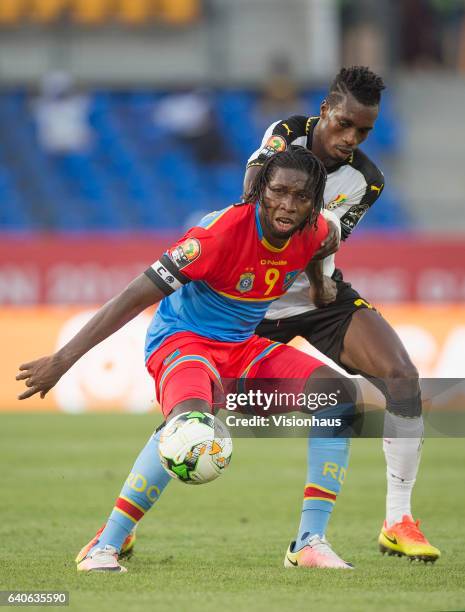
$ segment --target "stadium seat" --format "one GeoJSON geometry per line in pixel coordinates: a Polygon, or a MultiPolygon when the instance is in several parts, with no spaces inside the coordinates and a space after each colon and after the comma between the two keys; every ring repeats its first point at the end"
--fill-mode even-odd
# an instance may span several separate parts
{"type": "Polygon", "coordinates": [[[191,23],[199,18],[200,14],[200,5],[199,0],[159,0],[158,3],[159,8],[158,13],[164,22],[174,25],[183,25],[191,23]]]}
{"type": "Polygon", "coordinates": [[[308,114],[313,116],[319,115],[320,108],[321,102],[326,98],[327,91],[322,89],[316,89],[305,93],[302,97],[304,102],[304,106],[308,114]]]}
{"type": "Polygon", "coordinates": [[[28,213],[24,203],[16,193],[9,191],[11,192],[4,192],[0,194],[0,231],[22,231],[30,229],[40,229],[39,225],[31,217],[28,213]]]}
{"type": "Polygon", "coordinates": [[[154,13],[154,0],[118,0],[115,16],[117,20],[127,25],[134,26],[147,24],[153,17],[154,13]]]}
{"type": "Polygon", "coordinates": [[[55,21],[64,15],[69,6],[69,0],[32,0],[30,15],[33,20],[40,23],[49,23],[55,21]]]}
{"type": "MultiPolygon", "coordinates": [[[[245,160],[257,147],[262,135],[254,121],[257,93],[253,91],[233,90],[221,91],[213,95],[215,108],[227,146],[233,153],[233,161],[226,163],[200,164],[189,150],[153,122],[153,105],[166,92],[146,90],[116,92],[99,90],[92,94],[90,122],[94,135],[94,145],[90,151],[53,157],[41,149],[37,139],[30,100],[24,91],[15,90],[0,95],[0,130],[4,136],[0,143],[0,229],[62,229],[68,231],[134,229],[181,229],[193,223],[207,211],[223,208],[240,198],[245,160]]],[[[391,187],[361,223],[360,231],[372,229],[387,230],[406,226],[410,220],[402,205],[402,197],[393,192],[391,187]]],[[[391,154],[398,145],[397,139],[384,132],[391,131],[394,117],[388,104],[382,107],[376,130],[380,132],[379,137],[369,139],[365,148],[375,160],[391,154]]],[[[317,113],[321,93],[305,92],[306,103],[315,105],[308,111],[317,113]]]]}
{"type": "Polygon", "coordinates": [[[15,25],[25,16],[25,12],[26,6],[25,0],[0,0],[0,26],[11,26],[15,25]]]}
{"type": "Polygon", "coordinates": [[[102,24],[113,17],[112,4],[111,0],[71,0],[71,16],[74,21],[79,24],[92,26],[102,24]]]}
{"type": "Polygon", "coordinates": [[[235,164],[221,164],[212,169],[209,173],[211,188],[213,196],[218,202],[218,206],[225,207],[232,203],[239,202],[242,194],[243,172],[242,167],[235,164]]]}

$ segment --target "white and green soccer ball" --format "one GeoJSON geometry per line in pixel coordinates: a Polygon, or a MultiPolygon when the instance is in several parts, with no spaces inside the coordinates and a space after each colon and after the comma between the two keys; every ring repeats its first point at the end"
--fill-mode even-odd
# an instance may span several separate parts
{"type": "Polygon", "coordinates": [[[163,466],[170,476],[187,484],[201,484],[212,481],[222,474],[230,462],[233,448],[231,437],[225,425],[217,418],[210,414],[196,411],[182,413],[174,418],[166,425],[161,434],[159,445],[159,454],[163,466]]]}

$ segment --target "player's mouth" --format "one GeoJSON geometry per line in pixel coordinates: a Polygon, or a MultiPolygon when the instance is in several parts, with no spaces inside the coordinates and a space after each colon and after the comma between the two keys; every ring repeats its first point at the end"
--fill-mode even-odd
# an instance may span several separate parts
{"type": "Polygon", "coordinates": [[[339,154],[338,156],[344,159],[348,157],[353,153],[354,149],[353,149],[349,147],[339,146],[339,145],[335,147],[337,151],[339,154]]]}
{"type": "Polygon", "coordinates": [[[285,217],[278,217],[280,218],[275,218],[274,223],[275,227],[278,231],[282,233],[286,233],[293,229],[295,225],[295,221],[293,219],[285,217]]]}

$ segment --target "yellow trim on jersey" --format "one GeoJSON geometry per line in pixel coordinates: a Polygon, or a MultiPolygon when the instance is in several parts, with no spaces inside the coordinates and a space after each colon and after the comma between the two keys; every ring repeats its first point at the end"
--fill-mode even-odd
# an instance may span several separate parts
{"type": "Polygon", "coordinates": [[[277,248],[279,247],[274,247],[271,243],[270,244],[264,236],[263,236],[261,240],[262,245],[266,248],[272,252],[281,252],[286,249],[290,242],[291,238],[289,238],[283,247],[277,248]]]}
{"type": "Polygon", "coordinates": [[[209,229],[218,221],[232,208],[233,208],[233,205],[231,205],[228,207],[211,222],[211,223],[204,227],[204,229],[209,229]]]}
{"type": "Polygon", "coordinates": [[[210,285],[204,281],[206,285],[207,284],[210,289],[216,293],[228,298],[239,301],[259,302],[263,301],[268,302],[274,301],[274,300],[278,299],[284,295],[284,292],[276,296],[265,298],[250,298],[242,297],[234,295],[221,291],[215,289],[210,285]]]}
{"type": "Polygon", "coordinates": [[[312,121],[319,118],[320,117],[314,116],[310,117],[307,120],[305,131],[306,134],[310,133],[309,132],[312,121]]]}

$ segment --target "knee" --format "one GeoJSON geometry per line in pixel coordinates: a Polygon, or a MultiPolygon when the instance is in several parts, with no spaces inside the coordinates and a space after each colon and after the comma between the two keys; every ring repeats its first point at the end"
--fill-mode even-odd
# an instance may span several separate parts
{"type": "Polygon", "coordinates": [[[411,381],[418,382],[419,374],[417,369],[412,362],[408,359],[403,361],[397,361],[394,363],[389,363],[386,367],[385,372],[383,378],[396,380],[407,381],[411,381]]]}
{"type": "Polygon", "coordinates": [[[413,380],[418,381],[418,371],[407,354],[402,356],[397,356],[384,362],[380,362],[381,374],[380,378],[399,380],[413,380]]]}
{"type": "Polygon", "coordinates": [[[384,395],[394,397],[410,397],[419,393],[419,374],[417,369],[408,357],[393,361],[385,364],[381,378],[383,382],[383,386],[385,390],[384,395]]]}
{"type": "Polygon", "coordinates": [[[384,387],[383,391],[386,399],[386,409],[391,413],[398,416],[413,418],[421,416],[422,408],[421,396],[418,371],[409,359],[408,361],[397,363],[390,369],[388,378],[383,379],[384,387]]]}

